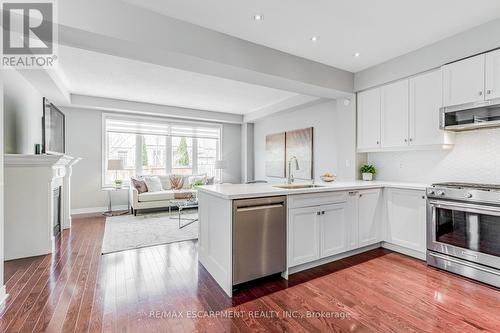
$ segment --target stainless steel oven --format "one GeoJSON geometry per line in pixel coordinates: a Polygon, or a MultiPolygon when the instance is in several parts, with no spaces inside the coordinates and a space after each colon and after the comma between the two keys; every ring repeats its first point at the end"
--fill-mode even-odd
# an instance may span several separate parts
{"type": "Polygon", "coordinates": [[[500,287],[500,192],[494,187],[485,185],[463,184],[452,186],[448,184],[437,184],[427,190],[427,260],[428,264],[500,287]]]}

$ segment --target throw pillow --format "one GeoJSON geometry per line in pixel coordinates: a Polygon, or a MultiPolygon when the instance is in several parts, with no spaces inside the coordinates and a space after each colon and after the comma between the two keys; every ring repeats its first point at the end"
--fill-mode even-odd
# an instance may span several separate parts
{"type": "Polygon", "coordinates": [[[213,176],[211,177],[207,177],[206,180],[206,185],[213,185],[214,183],[214,179],[215,177],[213,176]]]}
{"type": "Polygon", "coordinates": [[[179,190],[183,188],[184,182],[184,177],[180,175],[171,175],[170,178],[171,188],[174,190],[179,190]]]}
{"type": "Polygon", "coordinates": [[[132,177],[131,180],[132,183],[135,188],[138,192],[140,194],[146,192],[148,192],[148,189],[146,184],[144,180],[140,178],[136,178],[132,177]]]}
{"type": "Polygon", "coordinates": [[[161,183],[161,182],[158,176],[150,176],[148,177],[144,177],[144,180],[145,182],[149,192],[155,192],[162,191],[163,189],[161,183]]]}
{"type": "Polygon", "coordinates": [[[161,181],[163,190],[170,190],[171,188],[170,175],[159,175],[160,181],[161,181]]]}

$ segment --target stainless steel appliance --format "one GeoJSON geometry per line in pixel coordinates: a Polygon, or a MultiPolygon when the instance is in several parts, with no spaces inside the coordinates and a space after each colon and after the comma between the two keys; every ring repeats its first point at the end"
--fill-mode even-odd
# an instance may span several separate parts
{"type": "Polygon", "coordinates": [[[479,102],[465,104],[461,105],[444,107],[440,109],[440,125],[441,129],[453,131],[462,131],[490,127],[500,127],[500,99],[493,99],[479,102]]]}
{"type": "Polygon", "coordinates": [[[427,264],[499,287],[500,287],[500,185],[491,185],[460,183],[441,183],[432,185],[427,191],[427,264]]]}
{"type": "Polygon", "coordinates": [[[286,269],[286,196],[233,200],[233,240],[232,245],[233,251],[232,255],[233,273],[233,286],[238,284],[262,277],[285,271],[286,269]]]}

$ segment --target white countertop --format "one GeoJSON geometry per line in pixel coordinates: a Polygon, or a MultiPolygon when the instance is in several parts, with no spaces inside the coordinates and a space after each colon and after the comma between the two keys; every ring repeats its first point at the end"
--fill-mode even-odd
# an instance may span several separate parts
{"type": "MultiPolygon", "coordinates": [[[[353,190],[375,188],[385,188],[383,187],[423,190],[431,184],[419,183],[412,183],[381,181],[360,181],[336,182],[329,183],[319,182],[315,184],[323,187],[296,189],[285,189],[274,187],[276,185],[284,185],[279,183],[249,184],[221,184],[202,186],[197,190],[219,197],[230,200],[235,199],[249,198],[270,196],[283,195],[327,192],[332,191],[353,190]]],[[[299,181],[293,184],[300,184],[299,181]]]]}

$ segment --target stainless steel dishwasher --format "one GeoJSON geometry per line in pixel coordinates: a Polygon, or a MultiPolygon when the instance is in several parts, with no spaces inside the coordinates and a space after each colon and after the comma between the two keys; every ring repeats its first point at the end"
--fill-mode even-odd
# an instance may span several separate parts
{"type": "Polygon", "coordinates": [[[273,197],[233,200],[233,238],[232,245],[233,251],[232,255],[233,265],[233,285],[235,285],[262,277],[281,272],[286,270],[286,196],[277,196],[273,197]]]}

